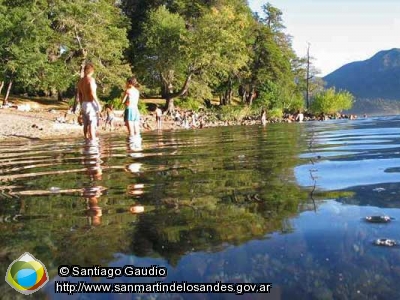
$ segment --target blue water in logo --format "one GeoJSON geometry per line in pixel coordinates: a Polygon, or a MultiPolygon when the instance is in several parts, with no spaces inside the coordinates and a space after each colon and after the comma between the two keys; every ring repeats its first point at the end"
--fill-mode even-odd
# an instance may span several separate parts
{"type": "Polygon", "coordinates": [[[29,288],[35,285],[37,278],[37,274],[35,270],[29,269],[23,269],[17,272],[17,280],[18,284],[25,288],[29,288]]]}

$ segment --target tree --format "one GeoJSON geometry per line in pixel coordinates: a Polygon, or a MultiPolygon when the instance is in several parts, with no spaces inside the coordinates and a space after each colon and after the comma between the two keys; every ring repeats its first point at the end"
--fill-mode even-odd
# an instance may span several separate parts
{"type": "Polygon", "coordinates": [[[30,1],[9,2],[4,2],[0,12],[1,17],[0,26],[0,55],[1,77],[8,82],[7,92],[3,102],[6,103],[14,82],[26,87],[34,86],[39,83],[38,70],[46,63],[46,58],[45,51],[47,44],[49,33],[48,20],[43,15],[43,2],[37,1],[33,3],[30,1]]]}
{"type": "Polygon", "coordinates": [[[14,81],[20,88],[36,91],[50,91],[57,92],[60,99],[62,92],[73,86],[79,77],[86,62],[91,61],[96,67],[97,81],[103,93],[109,90],[110,86],[122,84],[130,73],[130,66],[124,62],[124,52],[128,45],[127,32],[129,24],[113,1],[106,0],[90,1],[81,0],[71,2],[59,0],[39,0],[35,1],[22,0],[18,1],[0,1],[0,58],[1,78],[9,81],[9,92],[14,81]]]}
{"type": "Polygon", "coordinates": [[[263,6],[265,17],[256,16],[252,28],[252,34],[249,40],[249,44],[251,51],[251,60],[248,73],[242,80],[241,93],[244,101],[249,105],[253,105],[253,102],[257,96],[257,105],[261,105],[269,109],[292,110],[301,107],[301,94],[297,88],[292,64],[297,58],[291,47],[290,37],[286,36],[282,30],[284,28],[281,17],[282,12],[269,4],[263,6]]]}
{"type": "Polygon", "coordinates": [[[351,108],[354,102],[354,98],[352,94],[346,91],[342,91],[336,92],[334,88],[330,88],[326,90],[317,94],[314,99],[312,103],[310,109],[315,114],[334,114],[343,110],[347,110],[351,108]]]}
{"type": "Polygon", "coordinates": [[[263,12],[265,16],[265,17],[261,19],[264,24],[274,33],[281,33],[284,28],[285,30],[285,26],[283,24],[282,13],[283,12],[269,3],[265,3],[262,7],[263,12]]]}
{"type": "Polygon", "coordinates": [[[301,93],[305,95],[306,108],[309,109],[310,105],[310,99],[315,95],[323,91],[325,83],[322,79],[323,78],[316,76],[321,72],[317,69],[316,69],[313,63],[314,58],[310,54],[310,43],[307,48],[307,55],[304,57],[297,58],[292,61],[292,71],[294,74],[297,85],[297,90],[301,93]]]}
{"type": "Polygon", "coordinates": [[[97,81],[100,87],[100,91],[104,93],[110,90],[110,86],[122,84],[130,73],[129,65],[124,60],[124,52],[128,46],[127,31],[129,27],[129,22],[121,13],[120,9],[116,6],[114,1],[104,0],[93,1],[79,0],[71,2],[59,0],[54,0],[49,7],[49,16],[54,33],[51,46],[48,52],[50,63],[45,71],[45,81],[49,87],[56,85],[57,89],[62,91],[68,86],[74,85],[77,80],[83,73],[83,68],[86,62],[91,62],[95,65],[97,81]]]}
{"type": "Polygon", "coordinates": [[[3,54],[4,54],[4,47],[7,45],[5,32],[7,32],[8,26],[8,21],[7,17],[6,8],[3,2],[3,0],[0,0],[0,36],[3,38],[0,38],[0,96],[5,83],[5,65],[4,67],[5,62],[3,54]]]}
{"type": "Polygon", "coordinates": [[[143,46],[143,51],[139,59],[136,63],[138,70],[149,85],[153,83],[161,87],[161,93],[162,97],[167,98],[173,91],[173,84],[177,82],[181,83],[184,79],[183,74],[187,63],[180,47],[183,42],[182,37],[185,31],[185,22],[182,17],[177,14],[170,13],[164,5],[150,12],[149,17],[147,22],[143,24],[143,33],[140,38],[140,41],[143,46]]]}
{"type": "Polygon", "coordinates": [[[233,8],[225,6],[218,9],[214,7],[197,20],[190,26],[185,25],[184,19],[178,15],[170,12],[164,6],[151,12],[148,20],[143,26],[143,34],[140,40],[143,47],[143,54],[139,60],[144,77],[147,83],[158,83],[161,87],[163,96],[166,100],[166,105],[169,111],[174,111],[173,99],[187,94],[191,81],[198,79],[209,84],[215,83],[221,77],[227,77],[230,73],[240,69],[247,61],[246,46],[243,36],[243,28],[247,26],[247,20],[241,15],[235,14],[233,8]],[[142,66],[148,66],[147,71],[142,66]]]}

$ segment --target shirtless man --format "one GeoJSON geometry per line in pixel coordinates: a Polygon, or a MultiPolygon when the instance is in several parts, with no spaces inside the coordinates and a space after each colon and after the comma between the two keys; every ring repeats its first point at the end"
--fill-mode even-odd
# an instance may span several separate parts
{"type": "Polygon", "coordinates": [[[96,131],[98,123],[99,114],[101,110],[101,106],[96,94],[97,84],[96,86],[95,80],[92,76],[94,72],[94,68],[92,64],[86,64],[84,70],[84,77],[79,80],[78,87],[78,98],[81,105],[81,111],[83,119],[83,128],[85,139],[96,140],[96,131]]]}

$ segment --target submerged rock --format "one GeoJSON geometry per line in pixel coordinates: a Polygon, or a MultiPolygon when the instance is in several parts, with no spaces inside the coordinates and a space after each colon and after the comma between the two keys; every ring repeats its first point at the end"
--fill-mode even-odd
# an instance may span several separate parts
{"type": "Polygon", "coordinates": [[[392,247],[397,245],[397,242],[395,240],[389,239],[378,239],[374,241],[374,244],[378,246],[383,246],[392,247]]]}
{"type": "Polygon", "coordinates": [[[387,223],[391,221],[391,217],[384,215],[382,216],[368,216],[364,219],[368,222],[373,223],[387,223]]]}

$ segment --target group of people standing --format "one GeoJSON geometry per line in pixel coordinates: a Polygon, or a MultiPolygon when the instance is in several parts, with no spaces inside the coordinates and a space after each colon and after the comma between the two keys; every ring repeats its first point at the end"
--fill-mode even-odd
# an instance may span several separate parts
{"type": "MultiPolygon", "coordinates": [[[[94,66],[90,63],[85,65],[84,70],[84,75],[78,83],[77,94],[78,99],[81,106],[81,115],[83,126],[84,137],[89,140],[96,140],[96,133],[99,121],[101,110],[101,105],[96,93],[97,87],[95,80],[93,77],[94,71],[94,66]]],[[[124,118],[125,124],[128,130],[130,143],[141,144],[140,129],[140,114],[138,106],[139,96],[139,85],[135,77],[132,77],[127,79],[125,92],[121,102],[125,105],[124,118]]]]}

